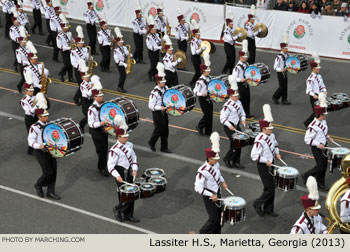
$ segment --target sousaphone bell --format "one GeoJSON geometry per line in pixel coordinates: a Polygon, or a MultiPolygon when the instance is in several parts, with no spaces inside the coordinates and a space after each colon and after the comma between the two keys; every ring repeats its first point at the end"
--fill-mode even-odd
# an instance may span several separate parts
{"type": "Polygon", "coordinates": [[[204,46],[206,46],[206,48],[201,54],[202,58],[203,56],[203,55],[207,53],[210,54],[214,54],[216,52],[216,48],[215,44],[209,41],[202,41],[200,45],[200,49],[201,48],[204,46]]]}
{"type": "Polygon", "coordinates": [[[262,23],[259,22],[258,25],[257,23],[254,29],[254,32],[257,32],[260,28],[262,31],[256,35],[258,36],[256,37],[262,38],[266,37],[268,34],[268,29],[266,25],[262,23]]]}

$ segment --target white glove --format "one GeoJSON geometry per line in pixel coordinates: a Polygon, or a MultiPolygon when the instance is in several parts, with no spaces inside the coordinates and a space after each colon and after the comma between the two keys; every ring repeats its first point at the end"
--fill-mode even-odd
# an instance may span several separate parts
{"type": "Polygon", "coordinates": [[[126,69],[127,65],[126,62],[125,64],[124,62],[123,65],[126,69]]]}
{"type": "Polygon", "coordinates": [[[240,33],[236,36],[238,36],[238,38],[242,37],[242,33],[240,33]]]}
{"type": "Polygon", "coordinates": [[[263,31],[262,30],[260,27],[258,30],[259,33],[263,31]]]}
{"type": "Polygon", "coordinates": [[[185,40],[188,40],[188,36],[187,37],[186,35],[185,40]]]}
{"type": "Polygon", "coordinates": [[[133,58],[133,54],[130,54],[130,57],[133,58]]]}
{"type": "Polygon", "coordinates": [[[207,48],[208,47],[204,46],[201,48],[203,51],[207,49],[207,48]]]}
{"type": "Polygon", "coordinates": [[[181,63],[182,61],[181,57],[180,59],[179,57],[177,60],[178,63],[181,63]]]}

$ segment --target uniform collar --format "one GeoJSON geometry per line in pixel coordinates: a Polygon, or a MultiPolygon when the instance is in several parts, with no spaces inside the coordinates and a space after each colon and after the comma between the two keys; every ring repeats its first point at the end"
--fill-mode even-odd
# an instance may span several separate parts
{"type": "Polygon", "coordinates": [[[101,104],[100,104],[95,101],[92,103],[98,107],[101,107],[103,105],[101,104]]]}

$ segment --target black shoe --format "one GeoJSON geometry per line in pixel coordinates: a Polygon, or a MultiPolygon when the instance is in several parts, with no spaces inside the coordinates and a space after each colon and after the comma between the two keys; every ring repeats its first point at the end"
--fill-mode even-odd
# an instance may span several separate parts
{"type": "Polygon", "coordinates": [[[132,217],[125,217],[124,219],[127,221],[136,223],[140,221],[140,220],[136,218],[131,216],[132,217]]]}
{"type": "Polygon", "coordinates": [[[264,213],[265,215],[273,217],[277,217],[280,215],[276,213],[264,213]]]}
{"type": "Polygon", "coordinates": [[[61,83],[62,82],[66,81],[64,80],[64,76],[61,72],[59,73],[58,74],[58,75],[60,79],[61,83]]]}
{"type": "Polygon", "coordinates": [[[168,153],[172,153],[172,151],[168,149],[163,149],[165,150],[161,150],[161,152],[168,153]]]}
{"type": "Polygon", "coordinates": [[[329,188],[323,184],[318,184],[318,189],[321,191],[328,192],[329,190],[329,188]]]}
{"type": "Polygon", "coordinates": [[[107,169],[103,169],[99,170],[99,171],[102,176],[107,176],[105,177],[109,176],[109,171],[108,173],[107,169]]]}
{"type": "Polygon", "coordinates": [[[272,96],[272,101],[276,104],[280,104],[278,100],[279,99],[277,99],[273,97],[272,96]]]}
{"type": "Polygon", "coordinates": [[[202,130],[197,126],[196,127],[197,132],[198,130],[199,135],[203,136],[204,134],[202,130]]]}
{"type": "Polygon", "coordinates": [[[120,222],[123,222],[123,218],[120,210],[117,210],[115,206],[113,209],[113,212],[116,220],[120,222]]]}
{"type": "Polygon", "coordinates": [[[34,155],[34,150],[30,148],[30,149],[27,150],[27,154],[30,155],[34,155]]]}
{"type": "Polygon", "coordinates": [[[61,198],[57,195],[54,193],[47,193],[46,196],[48,198],[56,200],[60,200],[61,198]]]}
{"type": "Polygon", "coordinates": [[[80,106],[81,105],[81,101],[79,100],[75,100],[73,97],[73,100],[76,106],[80,106]]]}
{"type": "Polygon", "coordinates": [[[250,114],[248,114],[247,113],[246,118],[253,118],[254,116],[250,114]]]}
{"type": "Polygon", "coordinates": [[[17,89],[20,94],[22,93],[22,87],[19,85],[17,85],[17,89]]]}
{"type": "Polygon", "coordinates": [[[44,193],[42,187],[41,187],[36,184],[34,184],[34,186],[36,190],[37,195],[42,198],[44,198],[44,193]]]}
{"type": "Polygon", "coordinates": [[[234,163],[233,166],[233,168],[242,169],[246,168],[242,165],[238,163],[234,163]]]}
{"type": "Polygon", "coordinates": [[[307,179],[306,175],[305,174],[304,172],[301,176],[303,181],[304,185],[306,185],[307,179]]]}
{"type": "Polygon", "coordinates": [[[281,102],[283,103],[282,104],[286,105],[290,105],[292,103],[290,101],[286,100],[285,100],[281,102]]]}
{"type": "Polygon", "coordinates": [[[34,35],[35,33],[35,31],[32,27],[31,30],[34,35]]]}
{"type": "Polygon", "coordinates": [[[70,82],[76,83],[74,82],[76,82],[74,79],[70,78],[69,81],[70,82]]]}
{"type": "Polygon", "coordinates": [[[127,92],[123,89],[118,87],[118,90],[117,88],[118,92],[125,93],[127,92]]]}
{"type": "Polygon", "coordinates": [[[255,210],[257,214],[261,217],[265,216],[264,215],[264,214],[261,208],[259,207],[254,207],[255,210]]]}
{"type": "Polygon", "coordinates": [[[232,163],[231,165],[230,161],[225,158],[223,160],[225,164],[228,168],[233,168],[232,163]]]}
{"type": "Polygon", "coordinates": [[[50,42],[47,41],[45,42],[47,46],[51,47],[52,46],[50,42]]]}

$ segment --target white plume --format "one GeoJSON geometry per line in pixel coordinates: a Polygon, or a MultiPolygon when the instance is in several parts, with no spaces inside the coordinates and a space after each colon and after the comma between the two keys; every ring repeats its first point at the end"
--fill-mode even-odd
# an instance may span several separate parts
{"type": "Polygon", "coordinates": [[[242,43],[242,51],[246,53],[248,52],[248,43],[247,39],[244,39],[242,43]]]}
{"type": "Polygon", "coordinates": [[[19,26],[20,36],[25,38],[27,35],[26,34],[26,30],[24,26],[22,25],[19,26]]]}
{"type": "Polygon", "coordinates": [[[154,25],[155,24],[154,17],[151,15],[149,15],[148,18],[148,24],[150,25],[154,25]]]}
{"type": "Polygon", "coordinates": [[[234,18],[233,14],[231,10],[230,9],[227,13],[227,18],[229,18],[233,20],[234,20],[234,18]]]}
{"type": "Polygon", "coordinates": [[[251,14],[255,16],[256,10],[255,5],[253,4],[251,5],[250,14],[251,14]]]}
{"type": "Polygon", "coordinates": [[[59,17],[61,20],[63,24],[68,24],[68,22],[64,14],[62,12],[59,16],[59,17]]]}
{"type": "Polygon", "coordinates": [[[210,140],[212,144],[212,151],[216,152],[214,153],[219,153],[220,151],[220,137],[218,133],[217,132],[213,132],[210,137],[210,140]]]}
{"type": "Polygon", "coordinates": [[[318,190],[317,183],[316,179],[312,176],[309,176],[307,180],[306,187],[307,187],[309,192],[308,197],[313,200],[318,200],[319,198],[319,194],[318,190]]]}
{"type": "Polygon", "coordinates": [[[81,25],[78,25],[76,28],[77,35],[78,37],[83,39],[84,37],[83,29],[81,25]]]}
{"type": "Polygon", "coordinates": [[[263,107],[264,120],[266,120],[268,122],[273,122],[273,116],[272,118],[271,108],[269,104],[264,104],[263,107]]]}
{"type": "Polygon", "coordinates": [[[157,63],[157,67],[156,67],[158,72],[158,76],[163,77],[165,77],[165,70],[164,70],[165,68],[163,63],[159,62],[157,63]]]}
{"type": "Polygon", "coordinates": [[[163,9],[164,5],[163,7],[163,2],[160,0],[158,6],[159,8],[163,9]]]}
{"type": "Polygon", "coordinates": [[[166,33],[163,37],[163,41],[164,41],[166,45],[172,45],[172,43],[168,35],[166,33]]]}
{"type": "Polygon", "coordinates": [[[313,57],[315,62],[318,64],[322,61],[320,60],[318,52],[316,50],[312,52],[312,57],[313,57]]]}
{"type": "Polygon", "coordinates": [[[141,5],[139,0],[137,0],[136,3],[136,8],[137,10],[141,10],[141,5]]]}
{"type": "Polygon", "coordinates": [[[79,68],[80,70],[78,71],[83,72],[85,73],[88,72],[88,67],[86,65],[85,60],[81,59],[79,59],[78,64],[79,64],[79,68]]]}
{"type": "Polygon", "coordinates": [[[238,88],[236,80],[236,73],[234,70],[231,75],[228,76],[228,80],[230,84],[230,88],[233,90],[238,90],[238,88]]]}
{"type": "Polygon", "coordinates": [[[17,6],[12,6],[10,9],[13,14],[13,16],[17,18],[18,17],[18,13],[16,7],[17,6]]]}
{"type": "Polygon", "coordinates": [[[23,6],[23,2],[20,0],[18,0],[17,3],[19,5],[23,7],[22,4],[23,6]]]}
{"type": "Polygon", "coordinates": [[[123,38],[123,36],[119,28],[120,27],[115,27],[114,31],[117,37],[119,38],[123,38]]]}
{"type": "Polygon", "coordinates": [[[94,75],[91,77],[91,81],[93,88],[93,89],[98,90],[102,90],[102,85],[100,81],[100,77],[96,75],[94,75]]]}
{"type": "Polygon", "coordinates": [[[199,29],[199,26],[197,22],[195,22],[197,21],[193,19],[192,18],[191,23],[193,27],[193,29],[199,29]]]}
{"type": "Polygon", "coordinates": [[[125,130],[123,131],[127,131],[128,127],[126,123],[124,118],[120,115],[116,115],[113,121],[115,125],[120,127],[121,128],[125,130]]]}
{"type": "Polygon", "coordinates": [[[282,35],[282,39],[283,43],[289,44],[288,43],[288,36],[286,32],[283,32],[282,35]]]}
{"type": "Polygon", "coordinates": [[[37,50],[36,49],[31,41],[27,41],[26,47],[30,50],[31,53],[36,54],[37,54],[37,50]]]}
{"type": "Polygon", "coordinates": [[[204,63],[208,68],[211,64],[210,57],[211,56],[207,53],[206,53],[203,55],[204,63]]]}
{"type": "Polygon", "coordinates": [[[176,8],[178,15],[182,15],[183,13],[180,7],[178,7],[176,8]]]}
{"type": "Polygon", "coordinates": [[[320,107],[322,107],[326,108],[328,105],[327,106],[327,101],[326,99],[327,97],[325,93],[321,92],[320,92],[318,96],[319,101],[320,103],[320,107]]]}
{"type": "Polygon", "coordinates": [[[40,92],[36,94],[34,102],[36,101],[36,103],[40,109],[45,109],[43,110],[47,109],[47,101],[43,93],[40,92]]]}
{"type": "Polygon", "coordinates": [[[30,71],[26,71],[25,74],[24,73],[26,83],[31,84],[33,84],[33,80],[32,73],[30,71]]]}

